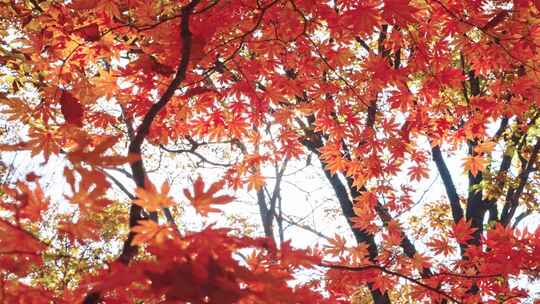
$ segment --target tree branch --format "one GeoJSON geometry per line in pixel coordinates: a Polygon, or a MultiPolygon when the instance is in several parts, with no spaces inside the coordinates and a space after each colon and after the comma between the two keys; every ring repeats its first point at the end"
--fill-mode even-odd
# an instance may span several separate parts
{"type": "Polygon", "coordinates": [[[111,174],[107,172],[104,170],[99,170],[102,172],[111,180],[112,180],[115,185],[131,200],[134,200],[136,197],[117,179],[111,174]]]}
{"type": "MultiPolygon", "coordinates": [[[[180,34],[182,42],[181,58],[174,78],[166,90],[157,103],[153,104],[145,116],[135,135],[132,139],[129,146],[129,154],[139,156],[139,159],[131,164],[133,179],[138,188],[145,188],[146,173],[143,165],[141,153],[141,147],[150,129],[152,123],[159,112],[169,101],[180,84],[185,79],[190,59],[192,34],[189,29],[189,19],[195,7],[201,0],[194,0],[181,9],[181,15],[180,34]]],[[[138,247],[131,244],[134,237],[134,232],[130,231],[127,238],[124,242],[123,249],[117,260],[124,264],[128,264],[137,253],[138,247]]],[[[130,209],[129,222],[129,228],[136,226],[139,221],[148,217],[157,221],[157,214],[143,214],[143,210],[138,204],[132,204],[130,209]]],[[[82,302],[85,304],[97,304],[100,300],[100,290],[89,293],[82,302]]]]}
{"type": "Polygon", "coordinates": [[[512,229],[516,229],[519,223],[528,216],[532,213],[531,210],[527,210],[520,214],[516,217],[512,226],[512,229]]]}
{"type": "Polygon", "coordinates": [[[449,294],[437,288],[428,285],[422,282],[418,279],[413,278],[395,271],[390,270],[385,267],[377,265],[368,265],[357,267],[353,267],[342,265],[334,265],[325,263],[321,263],[319,266],[333,269],[349,271],[358,272],[375,269],[379,270],[384,273],[404,279],[428,290],[436,293],[441,295],[451,301],[455,303],[462,303],[453,297],[449,294]]]}
{"type": "Polygon", "coordinates": [[[34,8],[40,12],[41,13],[45,12],[44,11],[36,0],[30,0],[30,2],[34,8]]]}
{"type": "MultiPolygon", "coordinates": [[[[487,210],[484,200],[482,199],[483,195],[481,185],[483,178],[482,172],[478,172],[474,176],[469,170],[468,175],[469,182],[468,189],[468,193],[466,209],[466,217],[467,221],[471,221],[471,227],[476,228],[475,232],[473,234],[473,238],[467,243],[479,245],[480,244],[480,240],[483,230],[483,222],[485,213],[487,210]]],[[[474,156],[477,154],[474,150],[477,145],[477,141],[469,141],[468,145],[469,147],[468,155],[474,156]]]]}
{"type": "MultiPolygon", "coordinates": [[[[342,212],[346,219],[348,224],[352,231],[355,238],[358,243],[363,243],[368,245],[369,260],[373,263],[375,263],[378,252],[376,244],[373,235],[354,227],[352,220],[351,220],[355,215],[353,208],[353,204],[349,197],[346,187],[344,185],[337,175],[333,175],[331,172],[324,168],[324,162],[323,165],[323,171],[326,178],[333,188],[341,208],[342,212]]],[[[317,150],[323,146],[321,138],[312,132],[304,128],[304,132],[308,132],[313,141],[306,139],[302,139],[302,144],[315,154],[320,157],[321,153],[317,150]]],[[[382,293],[378,290],[373,288],[372,284],[368,284],[368,288],[374,301],[376,304],[385,303],[391,303],[387,293],[382,293]]]]}
{"type": "MultiPolygon", "coordinates": [[[[152,122],[160,111],[169,101],[180,84],[185,78],[190,59],[192,34],[189,29],[189,17],[200,0],[194,0],[182,9],[181,27],[180,31],[182,43],[181,58],[175,77],[157,103],[153,104],[144,117],[134,137],[130,143],[128,150],[130,154],[139,156],[139,159],[131,164],[133,179],[137,187],[144,188],[145,186],[146,173],[141,156],[141,147],[150,129],[152,122]]],[[[137,247],[130,245],[134,235],[131,231],[126,240],[119,260],[126,265],[137,252],[137,247]]],[[[129,227],[134,227],[138,222],[146,217],[143,213],[143,208],[133,203],[130,210],[129,227]]],[[[150,214],[150,218],[156,220],[158,216],[150,214]]]]}
{"type": "Polygon", "coordinates": [[[464,216],[463,210],[461,206],[458,194],[452,178],[445,162],[441,151],[439,146],[434,146],[436,147],[432,147],[432,156],[440,175],[444,185],[450,204],[452,212],[453,219],[455,223],[459,222],[464,216]]]}
{"type": "Polygon", "coordinates": [[[540,150],[540,138],[538,138],[525,167],[520,174],[518,178],[519,182],[517,187],[512,193],[512,195],[508,196],[501,215],[501,221],[505,226],[509,224],[518,206],[519,201],[520,197],[523,192],[529,176],[534,169],[535,164],[540,150]]]}
{"type": "Polygon", "coordinates": [[[177,154],[184,153],[188,153],[193,155],[200,159],[201,161],[209,164],[214,166],[225,167],[229,167],[233,164],[230,164],[220,163],[209,160],[205,157],[199,153],[195,151],[196,150],[192,148],[188,149],[172,149],[168,148],[163,145],[160,145],[160,148],[170,153],[179,153],[177,154]]]}
{"type": "Polygon", "coordinates": [[[326,240],[330,240],[331,238],[318,231],[311,227],[306,225],[304,225],[291,219],[286,218],[285,216],[281,216],[280,219],[282,219],[282,220],[290,225],[295,226],[310,232],[316,235],[321,238],[325,239],[326,240]]]}

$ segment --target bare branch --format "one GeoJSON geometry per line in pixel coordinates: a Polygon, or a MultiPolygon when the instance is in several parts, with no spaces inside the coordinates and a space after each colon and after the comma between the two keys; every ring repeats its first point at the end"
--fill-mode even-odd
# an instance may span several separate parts
{"type": "Polygon", "coordinates": [[[134,200],[136,197],[117,179],[111,174],[104,170],[99,170],[103,173],[124,193],[130,200],[134,200]]]}
{"type": "Polygon", "coordinates": [[[196,150],[192,148],[188,149],[172,149],[168,148],[163,145],[160,145],[160,148],[168,152],[173,153],[179,153],[177,154],[184,153],[188,153],[193,155],[200,159],[201,161],[209,164],[215,166],[224,167],[228,167],[232,166],[232,164],[220,163],[209,160],[205,157],[199,153],[195,151],[196,150]]]}

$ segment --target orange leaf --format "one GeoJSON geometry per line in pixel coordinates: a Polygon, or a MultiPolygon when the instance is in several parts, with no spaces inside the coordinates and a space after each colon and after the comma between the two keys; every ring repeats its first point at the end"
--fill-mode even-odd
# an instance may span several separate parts
{"type": "Polygon", "coordinates": [[[388,234],[384,235],[383,236],[384,240],[386,240],[389,244],[397,246],[400,244],[403,238],[399,225],[396,221],[392,220],[388,223],[387,230],[388,228],[388,234]]]}
{"type": "Polygon", "coordinates": [[[183,190],[184,194],[200,214],[206,215],[210,212],[219,212],[220,210],[212,207],[209,205],[214,205],[225,204],[231,202],[235,198],[228,195],[214,196],[216,192],[222,189],[225,183],[224,181],[214,182],[205,193],[204,188],[204,183],[201,177],[199,176],[194,183],[193,186],[194,191],[193,194],[187,189],[183,190]]]}
{"type": "Polygon", "coordinates": [[[424,269],[432,267],[431,266],[431,262],[430,258],[420,253],[415,253],[412,259],[412,264],[416,269],[420,270],[424,269]]]}
{"type": "Polygon", "coordinates": [[[483,142],[485,143],[478,144],[474,149],[476,153],[490,153],[494,150],[495,144],[496,146],[495,142],[483,142]]]}
{"type": "Polygon", "coordinates": [[[351,248],[349,251],[353,260],[354,261],[358,263],[364,263],[366,258],[369,257],[369,245],[365,243],[359,243],[355,248],[351,248]]]}
{"type": "Polygon", "coordinates": [[[158,193],[154,186],[149,182],[147,189],[139,188],[135,190],[138,198],[132,202],[142,207],[146,210],[151,212],[159,210],[163,207],[173,206],[174,202],[168,195],[170,188],[168,182],[164,182],[161,187],[161,193],[158,193]]]}
{"type": "Polygon", "coordinates": [[[481,171],[485,170],[486,166],[487,166],[488,162],[487,160],[481,157],[475,156],[470,156],[472,157],[467,157],[463,160],[465,160],[464,166],[465,172],[470,171],[473,176],[475,176],[481,171]]]}
{"type": "Polygon", "coordinates": [[[328,240],[329,244],[324,246],[324,252],[327,254],[338,257],[345,253],[346,249],[346,239],[337,234],[333,238],[328,240]]]}
{"type": "Polygon", "coordinates": [[[17,207],[18,211],[16,213],[18,218],[25,218],[29,219],[33,221],[38,221],[41,217],[42,212],[47,209],[48,203],[40,186],[38,183],[33,191],[25,183],[19,182],[17,184],[18,192],[15,196],[15,199],[21,203],[17,207]]]}
{"type": "Polygon", "coordinates": [[[172,239],[173,235],[169,227],[161,226],[155,222],[151,220],[142,220],[137,223],[139,224],[130,229],[135,235],[131,243],[131,244],[135,246],[143,244],[155,239],[158,244],[163,243],[167,239],[172,239]]]}
{"type": "Polygon", "coordinates": [[[265,184],[265,180],[263,176],[258,173],[256,173],[248,177],[248,190],[260,190],[265,184]]]}

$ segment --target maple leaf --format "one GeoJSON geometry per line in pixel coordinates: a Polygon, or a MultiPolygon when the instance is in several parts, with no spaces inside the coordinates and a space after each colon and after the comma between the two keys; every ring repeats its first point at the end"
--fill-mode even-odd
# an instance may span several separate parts
{"type": "Polygon", "coordinates": [[[7,271],[14,276],[27,276],[32,269],[42,265],[43,261],[40,254],[46,249],[45,245],[37,238],[27,231],[4,220],[0,220],[0,244],[1,248],[0,261],[0,267],[3,271],[7,271]]]}
{"type": "Polygon", "coordinates": [[[7,121],[15,121],[20,120],[24,121],[29,114],[31,113],[31,109],[26,103],[21,100],[14,98],[5,98],[4,94],[0,93],[0,104],[7,106],[7,108],[0,111],[0,113],[7,115],[7,121]]]}
{"type": "Polygon", "coordinates": [[[495,142],[484,142],[479,144],[474,148],[474,151],[477,153],[490,153],[493,151],[496,144],[495,142]]]}
{"type": "Polygon", "coordinates": [[[74,149],[68,153],[69,160],[73,163],[79,163],[84,162],[94,166],[111,167],[121,165],[127,162],[133,162],[140,158],[136,155],[128,155],[128,157],[112,155],[103,155],[117,143],[118,139],[112,136],[106,136],[104,137],[98,137],[93,139],[94,143],[93,143],[86,139],[81,138],[74,149]],[[95,145],[93,150],[89,150],[87,146],[95,145]]]}
{"type": "Polygon", "coordinates": [[[164,76],[168,76],[174,73],[174,69],[167,65],[160,63],[156,57],[145,53],[140,55],[139,55],[138,59],[132,62],[125,68],[124,72],[131,74],[135,74],[140,71],[146,74],[152,74],[156,73],[164,76]]]}
{"type": "Polygon", "coordinates": [[[371,231],[378,226],[372,224],[375,218],[375,213],[371,207],[367,207],[364,205],[357,204],[358,207],[354,207],[353,209],[356,216],[350,219],[353,225],[353,227],[368,231],[371,231]]]}
{"type": "Polygon", "coordinates": [[[455,249],[447,239],[441,238],[434,238],[429,241],[429,242],[425,243],[433,250],[434,250],[435,254],[443,254],[444,256],[448,256],[454,253],[455,249]]]}
{"type": "Polygon", "coordinates": [[[115,288],[119,288],[126,289],[130,284],[134,282],[143,280],[146,278],[143,274],[143,268],[130,267],[118,261],[109,264],[108,267],[98,272],[97,275],[101,280],[97,283],[96,289],[103,291],[112,290],[115,288]]]}
{"type": "Polygon", "coordinates": [[[373,286],[374,288],[380,290],[378,291],[384,292],[390,288],[392,288],[395,283],[393,278],[387,275],[385,275],[381,273],[373,278],[373,286]]]}
{"type": "Polygon", "coordinates": [[[68,239],[72,241],[77,240],[84,244],[89,240],[98,241],[101,237],[99,228],[100,226],[95,219],[91,219],[86,216],[82,218],[79,218],[76,222],[72,222],[72,219],[67,218],[59,222],[58,229],[61,235],[67,236],[68,239]]]}
{"type": "Polygon", "coordinates": [[[42,212],[48,207],[48,203],[45,198],[42,190],[38,183],[37,187],[32,191],[25,183],[19,182],[17,183],[18,193],[14,197],[21,203],[17,207],[16,216],[20,218],[27,218],[33,221],[38,221],[41,217],[42,212]]]}
{"type": "Polygon", "coordinates": [[[342,255],[342,254],[346,252],[346,239],[336,234],[334,237],[328,240],[329,244],[324,246],[323,251],[327,254],[338,257],[342,255]]]}
{"type": "Polygon", "coordinates": [[[66,91],[62,91],[62,94],[60,99],[61,111],[65,119],[68,124],[73,124],[79,127],[83,127],[83,122],[82,122],[84,114],[84,109],[77,98],[74,97],[71,93],[66,91]]]}
{"type": "Polygon", "coordinates": [[[349,250],[352,260],[356,263],[361,264],[367,262],[365,261],[369,256],[369,245],[365,243],[359,243],[356,247],[349,250]]]}
{"type": "Polygon", "coordinates": [[[102,1],[98,1],[98,7],[97,5],[98,10],[100,10],[106,13],[109,17],[114,18],[118,20],[122,20],[123,17],[118,5],[115,1],[111,0],[100,0],[102,1]]]}
{"type": "Polygon", "coordinates": [[[232,138],[240,139],[247,134],[248,125],[243,118],[239,116],[235,116],[230,122],[228,122],[227,128],[229,132],[229,136],[232,138]]]}
{"type": "Polygon", "coordinates": [[[92,24],[87,25],[76,30],[75,31],[78,35],[82,37],[84,40],[92,42],[98,41],[100,38],[100,34],[98,25],[96,23],[92,23],[92,24]]]}
{"type": "Polygon", "coordinates": [[[75,9],[80,10],[88,10],[92,9],[96,7],[98,3],[97,1],[87,0],[75,0],[71,2],[71,6],[75,9]]]}
{"type": "Polygon", "coordinates": [[[370,5],[365,3],[361,3],[356,9],[352,10],[346,12],[343,17],[351,22],[355,30],[361,33],[367,33],[371,31],[379,22],[379,16],[375,5],[370,5]]]}
{"type": "Polygon", "coordinates": [[[486,31],[492,28],[493,28],[506,19],[510,12],[509,10],[502,10],[484,25],[482,29],[484,31],[486,31]]]}
{"type": "Polygon", "coordinates": [[[451,234],[460,244],[463,244],[472,239],[472,235],[477,229],[470,226],[470,223],[466,221],[466,220],[462,218],[458,223],[454,225],[451,234]]]}
{"type": "Polygon", "coordinates": [[[257,191],[261,189],[265,184],[265,179],[261,174],[257,172],[258,173],[253,174],[249,176],[247,182],[248,182],[247,187],[248,185],[248,190],[255,190],[257,191]]]}
{"type": "Polygon", "coordinates": [[[151,220],[140,220],[137,225],[131,228],[131,231],[135,233],[135,235],[131,243],[134,247],[135,246],[141,245],[150,241],[155,240],[157,244],[162,244],[165,240],[174,238],[171,230],[169,227],[160,225],[155,222],[151,220]]]}
{"type": "Polygon", "coordinates": [[[3,253],[11,250],[15,251],[17,250],[23,252],[40,252],[46,249],[44,244],[37,238],[27,231],[2,219],[0,222],[0,243],[3,253]]]}
{"type": "Polygon", "coordinates": [[[204,36],[199,34],[195,34],[193,36],[191,48],[190,59],[194,65],[200,61],[204,58],[204,49],[207,43],[208,38],[204,36]]]}
{"type": "Polygon", "coordinates": [[[356,198],[355,203],[356,206],[364,208],[371,208],[375,206],[378,200],[377,195],[373,192],[369,191],[365,191],[361,193],[361,195],[356,198]]]}
{"type": "Polygon", "coordinates": [[[191,97],[206,93],[207,92],[213,92],[214,90],[210,88],[202,86],[198,86],[196,87],[192,87],[187,90],[184,95],[184,96],[186,99],[191,97]]]}
{"type": "Polygon", "coordinates": [[[388,224],[387,226],[388,232],[384,237],[385,240],[389,242],[389,244],[398,246],[401,242],[403,237],[401,231],[401,227],[400,229],[399,224],[397,221],[391,220],[388,224]]]}
{"type": "Polygon", "coordinates": [[[174,205],[174,201],[168,196],[170,190],[170,186],[168,182],[164,182],[161,187],[161,191],[158,193],[155,187],[149,182],[147,184],[147,189],[141,188],[137,188],[135,191],[138,198],[132,202],[142,207],[146,210],[151,212],[160,210],[161,208],[168,207],[174,205]]]}
{"type": "Polygon", "coordinates": [[[414,166],[409,168],[409,172],[408,173],[412,181],[417,180],[415,181],[420,181],[425,178],[428,178],[429,176],[429,169],[424,166],[418,165],[420,166],[414,166]]]}
{"type": "Polygon", "coordinates": [[[413,257],[411,262],[412,262],[413,267],[414,267],[419,270],[428,269],[431,267],[431,263],[430,258],[420,253],[416,253],[413,257]]]}
{"type": "Polygon", "coordinates": [[[58,143],[60,139],[58,135],[54,133],[42,130],[31,128],[28,133],[29,140],[27,142],[23,142],[15,144],[0,144],[0,151],[8,151],[31,150],[31,156],[37,155],[43,151],[44,157],[44,161],[47,162],[51,154],[58,155],[60,152],[60,147],[58,143]]]}
{"type": "Polygon", "coordinates": [[[484,171],[489,161],[479,156],[469,156],[464,159],[464,168],[466,172],[470,171],[470,172],[473,176],[477,176],[478,172],[484,171]]]}
{"type": "Polygon", "coordinates": [[[385,0],[384,2],[383,17],[389,22],[393,22],[402,23],[402,21],[413,22],[415,21],[415,14],[418,10],[410,5],[410,0],[385,0]]]}
{"type": "Polygon", "coordinates": [[[220,212],[220,210],[212,207],[211,205],[219,205],[226,204],[234,200],[234,197],[227,195],[214,196],[217,192],[221,190],[225,184],[224,180],[213,183],[205,193],[204,189],[205,185],[200,175],[195,181],[193,185],[194,190],[193,194],[187,189],[183,190],[185,196],[192,204],[199,213],[206,216],[210,212],[220,212]]]}

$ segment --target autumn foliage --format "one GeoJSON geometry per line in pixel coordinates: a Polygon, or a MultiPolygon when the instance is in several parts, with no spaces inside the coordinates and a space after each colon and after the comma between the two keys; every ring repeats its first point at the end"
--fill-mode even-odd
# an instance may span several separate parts
{"type": "Polygon", "coordinates": [[[540,130],[540,2],[520,0],[376,0],[354,1],[272,0],[87,1],[15,0],[0,2],[0,110],[2,163],[16,160],[37,165],[30,171],[18,174],[4,173],[0,194],[0,300],[5,303],[533,303],[540,299],[537,293],[540,276],[539,174],[540,130]],[[284,206],[300,206],[299,198],[286,200],[280,187],[292,177],[325,187],[334,204],[320,222],[344,222],[331,231],[320,231],[283,214],[284,206]],[[257,211],[258,229],[251,232],[244,218],[239,226],[226,224],[235,203],[248,199],[257,211]],[[299,233],[286,234],[285,224],[320,237],[312,246],[295,246],[299,233]],[[307,169],[288,169],[302,164],[320,173],[319,180],[305,173],[307,169]],[[181,181],[172,177],[170,171],[180,171],[181,181]],[[426,194],[439,188],[442,194],[426,194]],[[187,164],[186,155],[197,160],[187,164]]]}

